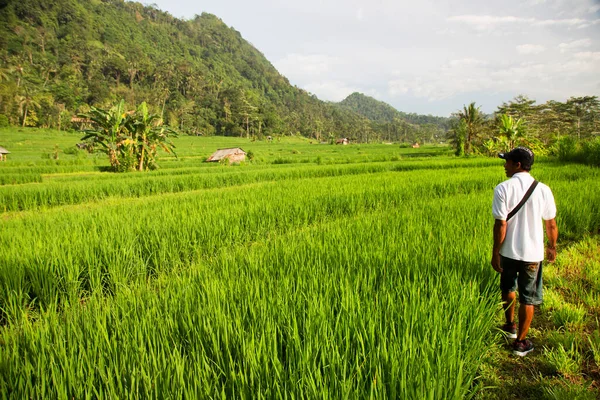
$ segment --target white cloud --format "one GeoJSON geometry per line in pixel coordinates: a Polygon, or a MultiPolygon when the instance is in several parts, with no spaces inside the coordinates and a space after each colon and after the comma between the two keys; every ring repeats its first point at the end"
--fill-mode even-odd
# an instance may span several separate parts
{"type": "Polygon", "coordinates": [[[294,79],[302,79],[302,78],[318,76],[329,72],[335,69],[335,65],[339,64],[339,60],[338,58],[325,55],[307,55],[297,54],[289,54],[282,59],[274,63],[275,67],[284,75],[294,79]]]}
{"type": "Polygon", "coordinates": [[[338,102],[344,99],[350,94],[354,92],[361,91],[360,88],[352,87],[341,81],[331,80],[329,81],[319,81],[310,83],[303,85],[304,89],[312,93],[318,93],[319,98],[325,100],[338,102]]]}
{"type": "Polygon", "coordinates": [[[460,15],[447,18],[447,21],[452,22],[465,24],[473,28],[478,31],[489,31],[503,27],[516,24],[526,24],[534,26],[543,27],[561,26],[571,28],[585,28],[600,23],[600,19],[591,20],[578,18],[558,19],[545,19],[527,18],[512,16],[474,15],[460,15]]]}
{"type": "Polygon", "coordinates": [[[568,42],[560,43],[558,46],[561,53],[565,53],[566,52],[589,47],[593,44],[592,43],[591,39],[587,38],[584,39],[576,40],[575,40],[568,42]]]}
{"type": "Polygon", "coordinates": [[[470,58],[465,58],[463,59],[458,59],[452,60],[448,63],[450,67],[462,67],[479,66],[483,66],[488,65],[488,62],[483,60],[476,59],[470,58]]]}
{"type": "Polygon", "coordinates": [[[466,24],[480,31],[491,30],[500,25],[527,22],[529,19],[511,16],[506,16],[502,17],[486,15],[461,15],[457,16],[448,17],[446,21],[466,24]]]}
{"type": "Polygon", "coordinates": [[[529,55],[530,54],[537,54],[541,53],[545,51],[545,47],[541,45],[527,44],[522,44],[524,45],[520,45],[516,46],[516,49],[519,54],[529,55]]]}
{"type": "Polygon", "coordinates": [[[579,52],[574,55],[577,59],[589,61],[596,62],[600,61],[600,52],[579,52]]]}
{"type": "Polygon", "coordinates": [[[435,71],[419,74],[409,78],[396,78],[388,81],[388,92],[391,97],[406,96],[413,96],[426,99],[430,101],[437,101],[471,93],[500,93],[504,92],[521,93],[544,93],[556,97],[578,93],[589,93],[589,88],[598,81],[597,73],[600,69],[600,52],[580,52],[574,54],[572,58],[566,61],[562,58],[549,62],[524,62],[517,64],[505,61],[495,63],[477,62],[477,60],[451,60],[435,71]]]}
{"type": "Polygon", "coordinates": [[[359,8],[357,11],[356,15],[356,19],[359,21],[363,21],[364,17],[364,15],[363,8],[359,8]]]}

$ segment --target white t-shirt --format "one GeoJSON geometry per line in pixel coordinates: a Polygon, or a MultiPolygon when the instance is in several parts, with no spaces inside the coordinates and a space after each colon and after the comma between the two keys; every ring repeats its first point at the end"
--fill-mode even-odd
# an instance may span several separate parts
{"type": "MultiPolygon", "coordinates": [[[[528,200],[519,211],[507,223],[506,237],[499,252],[502,256],[516,260],[531,262],[537,262],[544,260],[544,225],[542,220],[549,220],[556,217],[556,207],[553,195],[549,187],[540,182],[528,200]]],[[[528,172],[520,172],[515,174],[509,179],[496,186],[493,199],[492,212],[495,219],[500,220],[506,220],[508,213],[517,206],[535,179],[528,172]]]]}

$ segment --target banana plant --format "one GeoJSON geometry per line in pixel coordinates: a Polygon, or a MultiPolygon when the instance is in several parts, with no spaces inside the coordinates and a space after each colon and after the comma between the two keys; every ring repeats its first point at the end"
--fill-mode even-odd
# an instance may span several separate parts
{"type": "Polygon", "coordinates": [[[144,101],[137,109],[135,114],[128,121],[128,129],[131,134],[131,138],[134,142],[136,159],[137,159],[137,170],[142,171],[151,168],[155,163],[155,159],[158,146],[167,152],[175,154],[175,146],[169,139],[169,137],[176,137],[177,133],[170,128],[163,125],[160,116],[156,114],[150,114],[147,105],[144,101]]]}
{"type": "Polygon", "coordinates": [[[85,135],[81,140],[91,140],[94,148],[108,155],[111,166],[115,171],[135,169],[141,171],[146,170],[154,166],[157,149],[162,148],[168,153],[174,153],[174,145],[169,138],[178,135],[173,130],[165,126],[158,115],[149,113],[148,108],[145,102],[140,105],[135,112],[126,112],[125,104],[123,100],[108,111],[93,107],[89,113],[79,115],[90,120],[93,127],[85,131],[85,135]]]}
{"type": "Polygon", "coordinates": [[[92,107],[89,113],[85,114],[80,114],[79,116],[90,120],[92,124],[92,128],[85,130],[85,135],[81,140],[91,140],[94,148],[108,155],[110,164],[113,169],[118,169],[120,162],[119,152],[121,147],[127,138],[126,128],[124,122],[126,117],[124,100],[120,100],[122,101],[108,110],[92,107]]]}
{"type": "Polygon", "coordinates": [[[501,114],[499,121],[499,132],[501,136],[505,138],[509,149],[514,148],[517,138],[524,136],[524,129],[525,125],[523,119],[514,119],[513,117],[506,114],[501,114]]]}

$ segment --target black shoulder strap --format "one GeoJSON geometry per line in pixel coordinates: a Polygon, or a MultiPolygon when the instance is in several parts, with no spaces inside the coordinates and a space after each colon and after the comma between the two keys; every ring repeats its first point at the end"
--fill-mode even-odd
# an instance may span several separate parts
{"type": "Polygon", "coordinates": [[[529,188],[520,202],[514,209],[510,211],[507,217],[506,221],[510,220],[522,207],[527,201],[537,186],[539,182],[535,179],[534,181],[529,188]]]}

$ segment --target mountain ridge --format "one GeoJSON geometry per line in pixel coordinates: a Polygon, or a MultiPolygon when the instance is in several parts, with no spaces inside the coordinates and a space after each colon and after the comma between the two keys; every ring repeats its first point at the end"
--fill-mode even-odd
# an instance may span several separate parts
{"type": "Polygon", "coordinates": [[[437,125],[444,129],[449,129],[449,118],[430,115],[426,115],[413,113],[407,113],[399,110],[387,103],[359,92],[354,92],[338,103],[341,106],[356,112],[372,121],[381,122],[391,122],[396,118],[401,118],[413,124],[421,125],[430,123],[437,125]]]}

